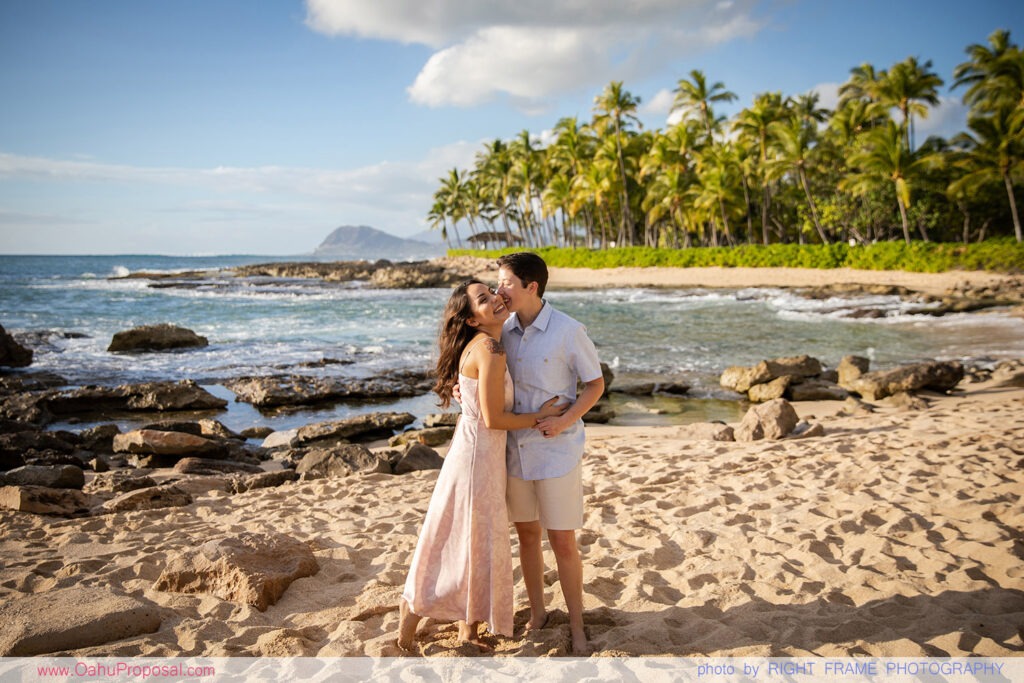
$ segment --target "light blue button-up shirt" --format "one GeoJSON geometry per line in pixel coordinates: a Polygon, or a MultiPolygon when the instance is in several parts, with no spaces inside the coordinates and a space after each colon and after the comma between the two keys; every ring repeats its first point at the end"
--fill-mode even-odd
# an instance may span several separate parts
{"type": "MultiPolygon", "coordinates": [[[[577,380],[587,383],[603,376],[595,347],[582,324],[545,302],[536,318],[525,330],[514,312],[503,326],[502,339],[514,387],[516,413],[536,412],[544,402],[555,396],[561,397],[559,403],[576,401],[577,380]]],[[[536,429],[513,430],[508,432],[506,455],[508,475],[527,480],[549,479],[563,476],[573,470],[583,455],[585,439],[583,420],[579,420],[556,437],[546,438],[536,429]]]]}

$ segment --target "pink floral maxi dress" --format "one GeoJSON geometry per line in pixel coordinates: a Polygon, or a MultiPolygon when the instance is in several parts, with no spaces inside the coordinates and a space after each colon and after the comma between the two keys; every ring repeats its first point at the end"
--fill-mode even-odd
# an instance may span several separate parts
{"type": "MultiPolygon", "coordinates": [[[[513,584],[509,525],[505,497],[507,475],[505,461],[506,431],[487,429],[480,412],[478,380],[459,374],[463,398],[462,413],[434,489],[413,556],[403,595],[415,614],[443,621],[487,622],[493,633],[511,636],[513,617],[513,584]]],[[[506,411],[513,406],[513,387],[507,369],[504,380],[506,411]]]]}

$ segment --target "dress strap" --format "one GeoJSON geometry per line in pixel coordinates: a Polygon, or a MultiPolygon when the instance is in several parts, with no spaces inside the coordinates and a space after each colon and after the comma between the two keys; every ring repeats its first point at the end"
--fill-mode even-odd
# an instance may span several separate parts
{"type": "Polygon", "coordinates": [[[469,344],[462,357],[459,368],[459,373],[461,374],[463,367],[468,359],[470,355],[472,349],[481,342],[491,337],[486,334],[479,338],[475,341],[473,341],[469,344]]]}

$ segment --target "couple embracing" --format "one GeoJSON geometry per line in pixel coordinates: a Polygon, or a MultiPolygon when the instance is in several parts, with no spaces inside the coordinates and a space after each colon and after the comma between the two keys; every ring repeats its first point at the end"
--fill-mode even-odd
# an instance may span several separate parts
{"type": "Polygon", "coordinates": [[[519,540],[521,569],[531,610],[526,630],[544,628],[548,617],[544,601],[542,537],[544,530],[555,557],[559,581],[569,616],[573,654],[587,654],[588,646],[583,626],[582,565],[575,534],[583,522],[581,463],[584,446],[583,416],[603,394],[604,383],[596,350],[583,325],[553,308],[543,298],[548,276],[545,262],[535,254],[523,252],[500,257],[497,290],[472,279],[453,291],[443,315],[435,390],[446,408],[453,397],[461,402],[463,412],[435,487],[412,560],[400,607],[398,647],[411,650],[422,617],[459,622],[459,640],[487,649],[478,636],[479,623],[486,622],[491,632],[511,637],[513,617],[513,585],[509,522],[514,523],[519,540]],[[585,384],[577,397],[577,380],[585,384]]]}

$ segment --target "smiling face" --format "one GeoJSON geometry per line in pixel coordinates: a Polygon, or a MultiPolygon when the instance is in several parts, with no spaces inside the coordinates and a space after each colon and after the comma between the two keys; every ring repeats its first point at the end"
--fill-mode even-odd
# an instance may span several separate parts
{"type": "Polygon", "coordinates": [[[500,332],[500,326],[509,317],[510,313],[502,297],[498,295],[495,291],[483,284],[475,283],[467,287],[466,292],[471,310],[471,315],[467,321],[472,327],[482,328],[498,326],[500,332]]]}
{"type": "Polygon", "coordinates": [[[536,284],[532,283],[528,286],[524,286],[521,280],[508,267],[499,267],[497,293],[505,302],[508,309],[513,312],[518,311],[529,301],[535,297],[536,284]]]}

